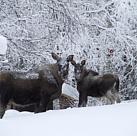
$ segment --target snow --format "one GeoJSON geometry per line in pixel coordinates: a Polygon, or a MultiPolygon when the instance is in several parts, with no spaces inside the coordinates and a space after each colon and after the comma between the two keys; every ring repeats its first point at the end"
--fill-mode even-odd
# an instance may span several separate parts
{"type": "Polygon", "coordinates": [[[0,35],[0,53],[1,55],[5,55],[7,50],[7,39],[4,37],[0,35]]]}
{"type": "Polygon", "coordinates": [[[0,120],[0,135],[3,136],[58,136],[137,136],[137,128],[136,130],[137,122],[137,101],[133,101],[128,103],[126,102],[118,104],[111,105],[99,106],[80,108],[70,108],[62,110],[46,111],[48,112],[36,114],[25,112],[20,113],[16,111],[12,110],[8,110],[5,115],[3,119],[0,120]]]}
{"type": "Polygon", "coordinates": [[[62,94],[64,94],[74,98],[74,99],[78,100],[78,96],[79,96],[77,89],[72,87],[72,86],[65,83],[64,83],[62,87],[62,94]]]}

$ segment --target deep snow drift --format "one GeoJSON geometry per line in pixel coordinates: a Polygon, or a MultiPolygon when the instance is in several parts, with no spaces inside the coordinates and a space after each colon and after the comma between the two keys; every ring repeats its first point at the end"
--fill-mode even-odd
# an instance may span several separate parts
{"type": "Polygon", "coordinates": [[[71,108],[63,110],[60,110],[48,111],[44,113],[35,114],[26,112],[19,113],[19,112],[12,110],[7,111],[3,119],[0,120],[0,136],[137,136],[137,101],[133,101],[128,103],[127,102],[119,104],[103,106],[88,107],[82,108],[71,108]]]}

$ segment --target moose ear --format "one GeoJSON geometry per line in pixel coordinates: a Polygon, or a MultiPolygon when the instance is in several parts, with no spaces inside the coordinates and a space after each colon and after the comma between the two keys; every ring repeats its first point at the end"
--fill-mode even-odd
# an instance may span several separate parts
{"type": "Polygon", "coordinates": [[[67,57],[67,61],[72,62],[70,61],[74,61],[73,60],[74,55],[70,55],[67,57]]]}
{"type": "Polygon", "coordinates": [[[73,60],[72,59],[71,63],[74,67],[76,64],[77,63],[73,60]]]}
{"type": "Polygon", "coordinates": [[[86,62],[86,60],[82,60],[81,63],[82,66],[84,66],[86,62]]]}
{"type": "Polygon", "coordinates": [[[53,59],[59,61],[60,59],[60,57],[56,54],[52,52],[51,54],[53,59]]]}

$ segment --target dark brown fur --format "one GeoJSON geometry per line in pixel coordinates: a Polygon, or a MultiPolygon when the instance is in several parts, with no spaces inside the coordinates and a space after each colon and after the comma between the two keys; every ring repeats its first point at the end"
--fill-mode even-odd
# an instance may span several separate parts
{"type": "Polygon", "coordinates": [[[52,57],[58,62],[54,64],[51,64],[41,67],[37,70],[38,74],[39,75],[37,79],[29,79],[15,78],[15,74],[12,72],[1,72],[0,75],[0,118],[2,118],[5,112],[7,106],[10,101],[11,101],[17,104],[25,106],[26,105],[35,104],[35,112],[42,112],[46,111],[47,107],[48,104],[61,95],[61,89],[62,85],[68,74],[69,62],[69,61],[73,59],[73,55],[68,56],[67,58],[62,60],[60,57],[53,53],[52,52],[52,57]]]}
{"type": "Polygon", "coordinates": [[[119,79],[117,75],[109,74],[102,75],[98,75],[98,73],[91,70],[87,70],[84,66],[85,64],[85,60],[83,60],[80,65],[79,62],[77,65],[75,61],[72,61],[73,66],[74,64],[75,70],[75,76],[77,83],[77,89],[79,93],[79,102],[78,106],[86,106],[87,102],[87,97],[90,96],[95,97],[99,97],[106,96],[113,104],[116,100],[116,102],[120,102],[119,95],[118,96],[119,88],[119,79]]]}

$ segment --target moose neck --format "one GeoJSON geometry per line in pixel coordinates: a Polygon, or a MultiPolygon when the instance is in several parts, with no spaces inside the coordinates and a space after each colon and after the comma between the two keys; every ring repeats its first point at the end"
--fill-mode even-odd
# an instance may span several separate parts
{"type": "Polygon", "coordinates": [[[63,80],[61,77],[61,76],[58,71],[59,69],[57,64],[52,64],[48,67],[50,67],[51,72],[53,75],[56,81],[57,85],[60,89],[62,88],[63,80]]]}

